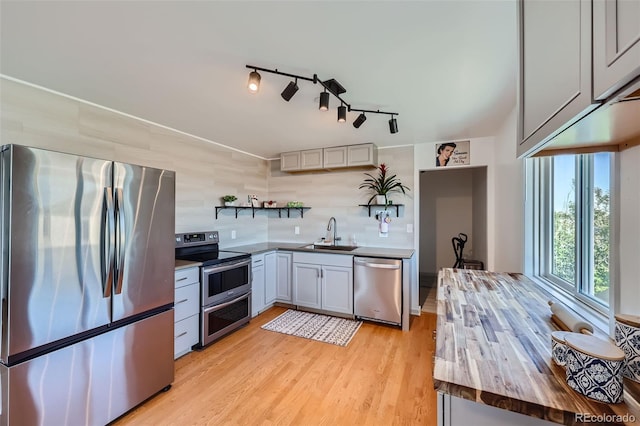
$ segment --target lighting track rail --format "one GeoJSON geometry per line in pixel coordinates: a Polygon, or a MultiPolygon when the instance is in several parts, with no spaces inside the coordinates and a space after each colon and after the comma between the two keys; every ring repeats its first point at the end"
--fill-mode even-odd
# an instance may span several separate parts
{"type": "Polygon", "coordinates": [[[346,111],[360,112],[360,115],[354,120],[353,126],[358,129],[366,120],[366,113],[371,114],[377,114],[390,115],[389,125],[390,133],[394,134],[398,132],[397,120],[393,117],[399,115],[398,113],[385,111],[354,108],[340,95],[347,91],[341,84],[334,79],[323,81],[322,82],[314,72],[313,77],[304,76],[283,72],[276,69],[269,69],[247,64],[245,67],[252,70],[249,75],[248,87],[251,92],[255,93],[259,91],[261,77],[258,71],[285,76],[295,79],[286,86],[281,95],[285,101],[289,101],[295,94],[298,90],[297,81],[302,80],[311,82],[314,84],[319,84],[325,89],[320,94],[319,109],[325,111],[329,109],[329,93],[337,98],[341,103],[338,109],[338,122],[342,122],[346,121],[346,111]]]}

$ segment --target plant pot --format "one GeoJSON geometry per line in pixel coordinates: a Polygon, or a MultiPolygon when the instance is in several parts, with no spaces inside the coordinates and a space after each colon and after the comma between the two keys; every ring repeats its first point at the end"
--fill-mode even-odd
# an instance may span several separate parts
{"type": "Polygon", "coordinates": [[[227,206],[235,206],[235,201],[228,201],[224,202],[224,205],[227,206]]]}
{"type": "Polygon", "coordinates": [[[386,205],[386,196],[384,195],[376,195],[376,204],[382,205],[386,205]]]}

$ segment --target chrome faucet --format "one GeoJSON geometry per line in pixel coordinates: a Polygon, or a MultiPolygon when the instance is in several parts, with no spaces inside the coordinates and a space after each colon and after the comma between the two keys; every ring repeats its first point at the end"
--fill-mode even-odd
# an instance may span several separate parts
{"type": "Polygon", "coordinates": [[[333,245],[337,245],[337,240],[340,239],[336,237],[337,229],[337,223],[335,217],[331,217],[328,223],[327,230],[328,236],[331,231],[333,231],[332,243],[333,245]],[[333,222],[333,228],[332,225],[332,220],[333,222]]]}

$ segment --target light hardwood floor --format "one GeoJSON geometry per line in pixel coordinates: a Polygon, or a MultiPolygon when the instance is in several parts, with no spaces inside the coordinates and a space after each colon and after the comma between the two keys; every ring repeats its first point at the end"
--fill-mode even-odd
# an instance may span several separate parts
{"type": "Polygon", "coordinates": [[[432,333],[436,325],[436,315],[423,312],[420,317],[411,317],[410,332],[403,332],[396,328],[365,322],[346,348],[263,330],[261,326],[287,309],[274,307],[255,318],[245,327],[200,351],[190,353],[177,360],[175,380],[170,391],[159,394],[117,421],[113,425],[424,425],[436,425],[436,396],[432,381],[432,359],[435,349],[432,333]]]}

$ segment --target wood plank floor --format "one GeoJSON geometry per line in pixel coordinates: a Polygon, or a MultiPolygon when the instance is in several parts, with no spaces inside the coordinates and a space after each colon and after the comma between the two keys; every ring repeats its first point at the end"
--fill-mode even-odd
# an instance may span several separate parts
{"type": "Polygon", "coordinates": [[[255,318],[245,327],[202,350],[188,354],[177,360],[175,380],[170,391],[159,394],[114,423],[118,426],[133,425],[403,425],[436,425],[436,396],[432,381],[432,358],[436,349],[432,334],[436,324],[436,315],[423,312],[420,317],[411,316],[410,332],[403,332],[396,328],[365,322],[346,348],[264,330],[260,327],[287,309],[275,307],[255,318]]]}

